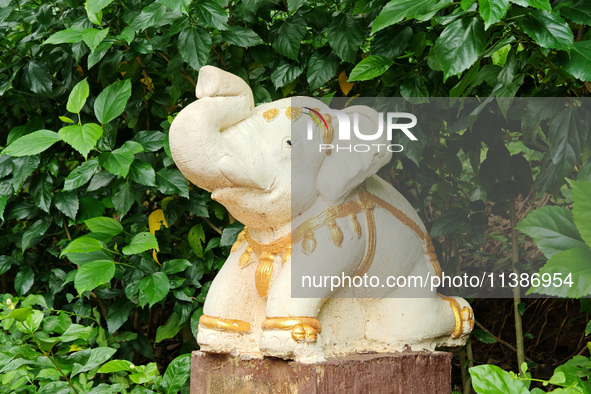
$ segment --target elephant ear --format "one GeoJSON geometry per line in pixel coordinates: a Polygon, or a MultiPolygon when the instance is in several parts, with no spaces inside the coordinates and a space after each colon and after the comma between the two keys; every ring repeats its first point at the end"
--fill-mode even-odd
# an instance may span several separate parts
{"type": "Polygon", "coordinates": [[[392,154],[387,148],[389,144],[385,128],[378,138],[370,140],[361,140],[354,131],[354,123],[358,124],[359,130],[363,135],[368,136],[375,134],[379,127],[379,113],[368,106],[353,106],[340,111],[345,113],[349,119],[350,129],[350,140],[339,140],[339,123],[337,115],[332,117],[332,124],[334,129],[333,148],[331,154],[327,155],[319,171],[317,184],[320,195],[333,203],[339,203],[356,187],[373,175],[382,167],[390,161],[392,154]],[[357,152],[352,148],[359,143],[372,148],[367,152],[363,151],[357,152]],[[379,148],[373,144],[381,144],[379,148]]]}

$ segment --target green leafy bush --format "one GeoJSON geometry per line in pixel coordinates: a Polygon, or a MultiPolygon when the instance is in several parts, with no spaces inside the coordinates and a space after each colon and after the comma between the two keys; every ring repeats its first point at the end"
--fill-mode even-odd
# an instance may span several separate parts
{"type": "MultiPolygon", "coordinates": [[[[159,389],[155,363],[166,381],[165,365],[195,348],[195,329],[207,289],[241,227],[205,192],[187,184],[170,157],[167,135],[171,120],[182,107],[193,100],[198,68],[210,63],[243,77],[253,89],[257,104],[293,95],[436,96],[581,96],[589,94],[591,44],[589,9],[585,1],[571,2],[540,0],[488,0],[452,2],[443,0],[365,0],[319,3],[306,0],[157,0],[20,1],[0,0],[0,165],[0,291],[16,310],[3,303],[0,357],[9,361],[0,371],[2,386],[25,391],[70,382],[81,390],[109,383],[122,390],[159,389]],[[74,375],[74,361],[102,348],[115,349],[116,364],[98,364],[74,375]],[[154,379],[137,388],[129,362],[154,379]],[[65,332],[91,328],[83,337],[63,341],[65,332]],[[43,322],[32,334],[23,327],[34,322],[43,314],[43,322]],[[46,340],[61,337],[51,348],[46,340]],[[21,321],[9,315],[19,309],[21,321]],[[54,371],[44,363],[55,361],[54,371]]],[[[515,122],[502,116],[492,119],[478,119],[460,131],[437,123],[403,156],[382,170],[381,175],[395,184],[415,206],[431,230],[441,262],[454,268],[464,255],[492,265],[500,263],[479,251],[486,239],[510,240],[505,235],[486,231],[490,218],[509,217],[516,196],[528,197],[534,182],[538,193],[568,194],[564,178],[591,179],[587,128],[574,129],[566,138],[560,132],[562,123],[570,121],[574,111],[541,107],[538,111],[552,113],[542,122],[515,122]],[[493,121],[501,125],[495,131],[485,126],[493,121]]]]}

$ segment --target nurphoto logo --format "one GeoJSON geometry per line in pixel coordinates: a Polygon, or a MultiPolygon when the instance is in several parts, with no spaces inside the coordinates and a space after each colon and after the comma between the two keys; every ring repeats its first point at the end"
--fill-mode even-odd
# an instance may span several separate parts
{"type": "MultiPolygon", "coordinates": [[[[386,136],[388,141],[392,141],[393,132],[396,130],[401,131],[412,141],[417,141],[416,136],[409,130],[417,124],[417,118],[414,114],[403,112],[397,112],[377,113],[378,118],[377,121],[378,126],[376,131],[371,134],[371,130],[360,130],[359,113],[353,113],[353,127],[351,128],[351,117],[343,111],[331,109],[323,110],[324,116],[319,111],[312,108],[304,107],[305,113],[309,116],[307,127],[307,139],[312,141],[314,124],[318,125],[322,129],[327,133],[332,127],[332,121],[325,118],[326,115],[335,116],[338,123],[338,128],[337,141],[351,141],[351,129],[358,140],[365,141],[376,141],[381,139],[384,132],[384,123],[386,123],[386,136]],[[404,123],[397,123],[402,119],[407,119],[411,121],[404,123]]],[[[382,149],[386,149],[391,152],[395,153],[403,151],[404,147],[399,144],[371,143],[342,144],[336,143],[321,143],[319,146],[319,151],[342,151],[367,152],[375,148],[378,152],[382,149]]]]}

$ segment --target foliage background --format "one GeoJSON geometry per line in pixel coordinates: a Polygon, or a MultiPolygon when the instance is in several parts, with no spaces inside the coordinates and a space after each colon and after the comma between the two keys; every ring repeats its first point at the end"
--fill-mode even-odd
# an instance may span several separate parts
{"type": "MultiPolygon", "coordinates": [[[[182,107],[194,100],[194,87],[200,67],[210,63],[243,77],[253,89],[258,104],[292,95],[439,97],[588,96],[591,91],[591,7],[587,1],[509,0],[347,0],[334,2],[299,0],[63,1],[0,0],[0,146],[7,148],[0,157],[0,291],[3,295],[0,343],[1,391],[88,392],[92,390],[173,392],[187,389],[188,353],[195,348],[196,325],[208,286],[241,227],[205,192],[187,184],[170,157],[167,140],[169,124],[182,107]]],[[[541,108],[542,122],[493,120],[502,127],[485,127],[490,118],[464,130],[433,129],[408,156],[396,158],[380,172],[410,199],[431,231],[444,266],[494,267],[505,263],[524,270],[545,260],[530,240],[516,230],[516,225],[529,209],[544,205],[571,207],[572,192],[565,178],[591,181],[590,140],[587,126],[566,134],[560,122],[590,123],[578,110],[541,108]]],[[[558,300],[521,302],[518,293],[512,302],[474,301],[479,327],[470,343],[456,353],[455,389],[470,392],[468,366],[491,362],[513,370],[529,359],[534,374],[549,379],[555,366],[584,351],[588,303],[558,300]]],[[[554,384],[585,386],[588,369],[577,367],[577,377],[554,384]]],[[[511,377],[489,367],[482,376],[511,377]]],[[[481,392],[495,392],[493,388],[474,387],[481,392]]]]}

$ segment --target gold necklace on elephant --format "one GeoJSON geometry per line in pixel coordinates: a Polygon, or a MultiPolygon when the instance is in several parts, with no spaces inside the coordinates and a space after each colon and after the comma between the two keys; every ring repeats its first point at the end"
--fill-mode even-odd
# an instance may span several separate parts
{"type": "Polygon", "coordinates": [[[332,240],[335,245],[340,247],[343,240],[343,234],[335,219],[349,217],[352,222],[354,231],[357,237],[361,237],[362,233],[361,226],[356,215],[364,210],[367,222],[368,236],[366,250],[363,259],[352,276],[363,276],[370,267],[374,257],[376,244],[376,227],[373,212],[376,205],[386,210],[407,226],[424,242],[425,250],[433,268],[435,275],[440,276],[441,270],[433,245],[428,233],[423,232],[415,222],[400,210],[377,196],[365,190],[361,190],[358,195],[358,200],[351,200],[329,208],[321,213],[307,220],[290,233],[268,244],[260,243],[252,238],[246,226],[232,246],[231,253],[235,252],[244,241],[248,244],[239,259],[239,266],[244,269],[251,261],[251,256],[253,252],[259,256],[258,263],[255,273],[255,286],[259,295],[263,297],[267,295],[273,271],[273,264],[277,255],[281,255],[282,266],[291,258],[292,244],[302,242],[301,246],[303,251],[306,255],[313,253],[317,245],[314,231],[326,224],[329,228],[332,240]]]}

